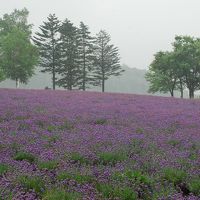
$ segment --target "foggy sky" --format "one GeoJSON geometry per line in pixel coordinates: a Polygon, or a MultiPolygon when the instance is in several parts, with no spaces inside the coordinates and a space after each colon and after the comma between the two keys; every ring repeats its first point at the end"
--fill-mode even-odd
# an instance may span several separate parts
{"type": "Polygon", "coordinates": [[[122,60],[122,62],[132,67],[141,68],[147,68],[152,61],[155,53],[160,50],[170,50],[175,35],[189,35],[197,37],[200,37],[200,0],[0,0],[0,18],[5,13],[12,12],[14,8],[21,9],[25,6],[30,12],[29,21],[35,25],[34,30],[43,22],[50,13],[54,13],[62,20],[66,18],[72,21],[75,25],[79,25],[79,22],[82,21],[89,26],[92,33],[95,34],[101,29],[106,29],[111,36],[113,44],[119,47],[122,60]]]}

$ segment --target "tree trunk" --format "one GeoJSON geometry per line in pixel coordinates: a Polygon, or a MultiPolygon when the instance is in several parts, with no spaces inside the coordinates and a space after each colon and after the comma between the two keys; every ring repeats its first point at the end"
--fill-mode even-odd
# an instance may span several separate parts
{"type": "Polygon", "coordinates": [[[170,92],[171,97],[174,97],[174,91],[172,89],[170,92]]]}
{"type": "Polygon", "coordinates": [[[70,83],[69,90],[72,91],[72,85],[70,83]]]}
{"type": "Polygon", "coordinates": [[[105,90],[105,81],[103,77],[102,82],[102,92],[106,91],[105,90]]]}
{"type": "Polygon", "coordinates": [[[183,98],[183,89],[180,90],[181,94],[181,98],[183,98]]]}
{"type": "Polygon", "coordinates": [[[85,68],[85,64],[84,62],[83,75],[83,83],[82,87],[84,88],[82,88],[84,92],[86,90],[85,85],[86,80],[85,82],[86,76],[85,68]]]}
{"type": "Polygon", "coordinates": [[[194,97],[194,89],[189,89],[189,95],[190,99],[193,99],[194,97]]]}
{"type": "Polygon", "coordinates": [[[86,90],[85,86],[86,80],[86,57],[85,53],[86,55],[85,51],[85,47],[84,46],[83,53],[84,53],[83,60],[83,88],[82,88],[84,92],[86,90]]]}
{"type": "Polygon", "coordinates": [[[19,88],[19,79],[16,79],[16,88],[19,88]]]}
{"type": "Polygon", "coordinates": [[[53,73],[52,71],[53,75],[53,79],[52,77],[53,85],[53,90],[55,90],[55,67],[53,67],[53,73]]]}
{"type": "Polygon", "coordinates": [[[180,80],[180,86],[181,98],[183,98],[183,87],[182,80],[180,80]]]}

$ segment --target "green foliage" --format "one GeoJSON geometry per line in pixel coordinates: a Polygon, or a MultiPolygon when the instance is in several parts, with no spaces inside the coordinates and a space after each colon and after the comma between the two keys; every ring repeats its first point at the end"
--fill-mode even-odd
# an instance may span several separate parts
{"type": "Polygon", "coordinates": [[[118,48],[111,44],[110,43],[111,39],[109,35],[106,31],[101,30],[97,35],[94,44],[94,59],[93,80],[92,84],[95,86],[102,86],[102,92],[106,91],[105,90],[105,81],[109,79],[112,76],[117,76],[121,75],[124,70],[121,69],[120,61],[119,52],[118,48]]]}
{"type": "Polygon", "coordinates": [[[72,152],[70,156],[70,160],[81,164],[89,164],[89,160],[79,153],[77,152],[72,152]]]}
{"type": "Polygon", "coordinates": [[[48,139],[47,139],[49,143],[49,144],[54,143],[55,143],[61,138],[57,135],[53,135],[53,136],[48,137],[48,139]]]}
{"type": "Polygon", "coordinates": [[[48,72],[52,74],[52,78],[53,88],[54,90],[56,85],[56,80],[57,70],[60,64],[61,63],[60,58],[59,36],[60,22],[56,16],[54,15],[56,14],[50,14],[47,19],[47,21],[43,23],[44,24],[40,26],[40,32],[37,32],[35,37],[33,39],[34,43],[35,43],[39,50],[40,59],[39,60],[39,64],[42,68],[41,72],[48,72]]]}
{"type": "Polygon", "coordinates": [[[14,195],[13,194],[12,192],[8,192],[8,194],[6,195],[6,197],[5,196],[3,196],[3,192],[5,192],[5,190],[3,190],[0,188],[0,200],[13,200],[14,195]],[[1,194],[3,197],[1,197],[1,194]],[[4,197],[4,198],[3,197],[4,197]]]}
{"type": "Polygon", "coordinates": [[[78,29],[67,19],[65,19],[60,28],[60,32],[61,36],[60,35],[61,43],[62,60],[63,60],[58,70],[60,77],[57,81],[58,85],[69,90],[71,90],[75,87],[79,86],[81,70],[80,69],[80,59],[79,55],[80,49],[80,37],[78,29]]]}
{"type": "Polygon", "coordinates": [[[36,159],[37,158],[33,155],[29,153],[25,152],[17,152],[15,156],[14,157],[15,160],[20,161],[25,160],[31,163],[35,161],[36,159]]]}
{"type": "Polygon", "coordinates": [[[103,153],[99,153],[98,158],[99,156],[100,163],[104,164],[102,165],[107,165],[109,164],[114,165],[118,162],[119,162],[123,161],[127,159],[127,155],[125,153],[117,152],[101,152],[103,153]]]}
{"type": "Polygon", "coordinates": [[[92,79],[91,75],[92,69],[93,51],[93,38],[89,35],[91,34],[87,25],[86,25],[82,22],[81,21],[79,29],[80,43],[79,42],[80,50],[80,56],[79,60],[81,64],[80,65],[81,70],[80,79],[80,84],[79,89],[81,89],[85,91],[89,86],[92,79]]]}
{"type": "Polygon", "coordinates": [[[4,72],[2,68],[2,66],[0,66],[0,82],[4,80],[5,80],[5,76],[4,72]]]}
{"type": "Polygon", "coordinates": [[[23,32],[30,37],[31,35],[32,24],[28,24],[28,19],[29,11],[25,8],[22,9],[21,10],[15,9],[12,13],[8,14],[4,14],[2,19],[1,17],[0,20],[0,36],[4,36],[11,32],[12,32],[12,30],[17,28],[18,29],[23,32]]]}
{"type": "Polygon", "coordinates": [[[155,55],[155,59],[151,64],[149,70],[146,75],[146,80],[151,83],[150,84],[149,92],[152,93],[160,92],[165,93],[170,92],[171,96],[173,96],[174,91],[176,88],[178,78],[176,73],[175,71],[176,67],[175,54],[172,52],[159,52],[155,55]]]}
{"type": "Polygon", "coordinates": [[[174,147],[179,146],[181,142],[178,140],[177,140],[171,139],[173,140],[169,140],[168,143],[169,144],[173,146],[174,147]]]}
{"type": "Polygon", "coordinates": [[[163,171],[163,179],[168,181],[174,184],[175,185],[179,184],[184,182],[187,176],[186,172],[178,169],[169,168],[165,168],[163,171]]]}
{"type": "Polygon", "coordinates": [[[0,176],[1,176],[7,172],[9,168],[8,165],[0,163],[0,176]]]}
{"type": "MultiPolygon", "coordinates": [[[[47,130],[50,132],[59,131],[70,130],[74,129],[74,125],[69,121],[65,120],[63,124],[59,125],[49,125],[47,126],[47,130]]],[[[43,124],[43,128],[45,128],[45,124],[43,124]]]]}
{"type": "Polygon", "coordinates": [[[18,82],[27,83],[28,79],[34,74],[34,67],[37,63],[38,53],[37,55],[37,50],[30,41],[32,25],[28,23],[28,17],[29,13],[27,9],[25,8],[21,10],[16,9],[10,14],[5,14],[0,20],[0,42],[1,46],[0,69],[0,81],[9,78],[16,81],[16,87],[18,84],[18,82]]]}
{"type": "Polygon", "coordinates": [[[100,119],[96,119],[94,123],[98,125],[103,125],[107,123],[107,119],[102,118],[100,119]]]}
{"type": "Polygon", "coordinates": [[[200,178],[195,178],[191,180],[188,185],[189,185],[189,189],[192,193],[196,195],[200,195],[200,178]]]}
{"type": "Polygon", "coordinates": [[[52,160],[48,161],[38,162],[38,168],[41,169],[45,169],[52,170],[57,168],[58,164],[58,162],[54,160],[52,160]]]}
{"type": "Polygon", "coordinates": [[[58,129],[63,131],[64,130],[70,130],[74,129],[74,126],[72,122],[65,120],[63,124],[58,127],[58,129]]]}
{"type": "Polygon", "coordinates": [[[45,185],[43,181],[40,177],[34,177],[24,176],[20,176],[18,180],[21,185],[28,190],[31,189],[33,189],[36,193],[40,194],[44,192],[45,188],[45,185]]]}
{"type": "Polygon", "coordinates": [[[151,199],[152,200],[165,199],[167,197],[173,195],[171,194],[178,192],[173,188],[167,187],[163,187],[161,188],[157,191],[154,191],[152,196],[151,199]]]}
{"type": "Polygon", "coordinates": [[[183,83],[185,84],[189,91],[189,94],[190,98],[194,98],[194,91],[199,89],[200,75],[200,40],[199,38],[195,38],[188,36],[175,36],[175,41],[173,45],[174,49],[175,54],[176,52],[176,60],[177,64],[178,74],[182,79],[183,83]]]}
{"type": "Polygon", "coordinates": [[[155,58],[153,62],[152,62],[146,75],[146,79],[150,84],[149,92],[153,93],[157,92],[161,92],[165,93],[170,92],[171,96],[173,96],[175,88],[181,90],[181,97],[183,97],[183,88],[188,87],[190,99],[194,97],[194,91],[199,90],[200,74],[200,38],[195,38],[188,36],[176,36],[173,45],[173,51],[169,52],[159,52],[155,54],[155,58]]]}
{"type": "Polygon", "coordinates": [[[138,184],[142,184],[141,183],[146,185],[150,185],[154,182],[153,181],[148,175],[143,174],[139,171],[125,170],[127,171],[120,173],[122,172],[115,172],[112,176],[113,179],[120,180],[120,181],[128,179],[128,180],[138,184]]]}
{"type": "Polygon", "coordinates": [[[43,196],[42,200],[77,200],[81,198],[80,194],[79,193],[71,192],[67,192],[63,189],[54,189],[47,191],[43,196]]]}
{"type": "Polygon", "coordinates": [[[137,128],[136,131],[136,133],[140,134],[144,133],[144,129],[142,128],[137,128]]]}
{"type": "Polygon", "coordinates": [[[12,31],[5,36],[1,42],[1,49],[2,53],[0,59],[0,63],[1,67],[5,73],[6,77],[16,81],[16,85],[19,82],[23,83],[27,83],[29,78],[34,74],[34,68],[37,63],[38,56],[36,47],[32,45],[26,33],[18,29],[13,29],[12,31]]]}
{"type": "Polygon", "coordinates": [[[54,132],[56,130],[56,126],[52,125],[48,125],[50,126],[47,126],[47,130],[50,132],[54,132]]]}
{"type": "Polygon", "coordinates": [[[83,175],[77,172],[78,173],[72,173],[74,174],[66,172],[62,172],[58,174],[57,179],[63,181],[61,180],[69,179],[74,180],[79,183],[88,183],[93,181],[93,177],[90,175],[83,175]]]}
{"type": "Polygon", "coordinates": [[[99,183],[96,186],[97,190],[101,193],[102,193],[103,197],[105,198],[109,198],[113,199],[114,198],[118,198],[122,200],[135,200],[137,199],[137,195],[136,194],[133,190],[132,188],[126,187],[115,187],[109,184],[99,183]]]}

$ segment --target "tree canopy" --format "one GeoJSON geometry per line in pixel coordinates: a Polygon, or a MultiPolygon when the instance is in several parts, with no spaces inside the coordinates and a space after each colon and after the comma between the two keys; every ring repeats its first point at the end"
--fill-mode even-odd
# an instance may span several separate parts
{"type": "Polygon", "coordinates": [[[189,91],[189,97],[194,99],[194,92],[200,88],[200,38],[195,38],[188,36],[176,36],[173,45],[173,50],[169,52],[158,52],[155,56],[154,61],[152,62],[146,75],[147,80],[150,84],[149,92],[153,93],[157,92],[161,92],[165,93],[170,92],[171,96],[173,96],[175,88],[181,91],[181,97],[183,97],[183,90],[185,86],[189,91]]]}
{"type": "Polygon", "coordinates": [[[31,31],[32,25],[28,23],[27,19],[29,14],[28,10],[24,8],[25,9],[19,10],[15,9],[11,14],[5,14],[0,20],[0,73],[1,79],[8,78],[16,81],[16,87],[19,87],[19,82],[23,83],[27,83],[29,78],[34,74],[34,68],[37,63],[38,56],[37,49],[31,42],[31,31]]]}
{"type": "Polygon", "coordinates": [[[110,36],[106,31],[102,30],[97,34],[96,39],[94,45],[94,69],[93,73],[94,79],[93,85],[100,85],[102,88],[102,92],[106,91],[105,90],[105,81],[111,76],[120,76],[123,71],[121,68],[120,62],[119,51],[117,47],[116,47],[112,44],[110,44],[111,40],[110,36]]]}

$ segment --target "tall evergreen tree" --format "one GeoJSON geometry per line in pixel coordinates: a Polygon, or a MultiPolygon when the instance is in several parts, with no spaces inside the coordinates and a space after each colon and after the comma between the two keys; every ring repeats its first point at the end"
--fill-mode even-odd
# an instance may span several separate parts
{"type": "Polygon", "coordinates": [[[109,34],[102,30],[97,34],[97,36],[95,41],[94,50],[94,70],[93,74],[94,80],[93,85],[98,86],[100,85],[102,88],[102,92],[106,91],[105,90],[105,81],[109,79],[110,76],[119,76],[124,70],[121,69],[120,61],[119,52],[118,48],[111,44],[110,43],[111,39],[109,35],[109,34]]]}
{"type": "Polygon", "coordinates": [[[68,88],[66,89],[71,90],[75,87],[78,87],[79,85],[81,71],[80,70],[80,43],[80,39],[78,30],[67,18],[63,23],[60,29],[61,39],[61,47],[62,63],[58,71],[59,75],[60,73],[60,78],[58,79],[57,84],[61,87],[68,88]]]}
{"type": "Polygon", "coordinates": [[[92,79],[90,75],[91,75],[92,65],[92,61],[93,57],[92,52],[93,54],[93,44],[94,38],[93,38],[89,35],[91,34],[88,27],[82,22],[81,21],[79,29],[80,41],[80,66],[82,73],[81,71],[80,82],[80,87],[78,87],[84,91],[85,91],[92,79]]]}
{"type": "Polygon", "coordinates": [[[33,40],[38,47],[39,48],[40,58],[40,63],[39,63],[42,68],[41,72],[48,72],[52,74],[52,82],[53,88],[55,91],[56,83],[56,73],[58,68],[60,64],[60,51],[59,47],[60,39],[59,32],[60,26],[60,22],[56,16],[54,15],[56,14],[50,14],[46,22],[42,23],[44,24],[40,26],[40,32],[37,32],[36,35],[33,40]]]}

